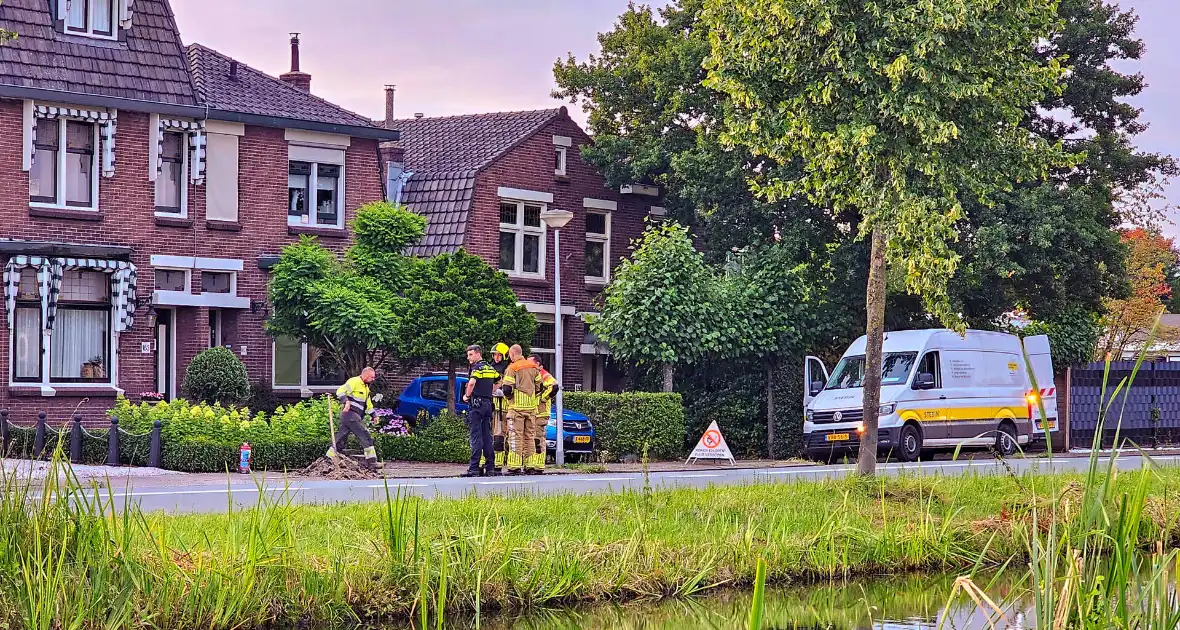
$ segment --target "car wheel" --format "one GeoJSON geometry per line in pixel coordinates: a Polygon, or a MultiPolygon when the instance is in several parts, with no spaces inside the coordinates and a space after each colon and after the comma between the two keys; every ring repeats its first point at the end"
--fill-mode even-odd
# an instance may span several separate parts
{"type": "Polygon", "coordinates": [[[902,428],[899,434],[897,451],[899,460],[905,462],[915,462],[919,460],[922,448],[922,438],[921,433],[917,427],[911,424],[906,424],[902,428]]]}
{"type": "Polygon", "coordinates": [[[1004,457],[1009,457],[1015,454],[1018,449],[1018,441],[1014,427],[1009,423],[1005,422],[999,426],[997,434],[996,449],[999,454],[1004,457]]]}

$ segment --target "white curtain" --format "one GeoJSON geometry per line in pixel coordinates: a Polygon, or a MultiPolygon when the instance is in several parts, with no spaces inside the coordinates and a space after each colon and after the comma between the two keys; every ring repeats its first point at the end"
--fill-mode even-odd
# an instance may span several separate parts
{"type": "Polygon", "coordinates": [[[59,308],[52,338],[50,357],[52,378],[82,378],[84,366],[88,371],[87,378],[104,378],[110,373],[106,353],[109,336],[109,311],[89,310],[59,308]],[[92,360],[99,360],[97,364],[92,360]]]}
{"type": "Polygon", "coordinates": [[[40,377],[41,317],[40,308],[16,308],[15,333],[14,377],[18,379],[35,378],[40,377]]]}
{"type": "Polygon", "coordinates": [[[86,28],[86,16],[87,0],[68,0],[67,7],[66,23],[68,27],[79,29],[86,28]]]}
{"type": "Polygon", "coordinates": [[[112,11],[112,4],[113,0],[90,0],[94,5],[94,14],[93,31],[104,33],[109,33],[113,32],[112,23],[113,18],[112,11]]]}

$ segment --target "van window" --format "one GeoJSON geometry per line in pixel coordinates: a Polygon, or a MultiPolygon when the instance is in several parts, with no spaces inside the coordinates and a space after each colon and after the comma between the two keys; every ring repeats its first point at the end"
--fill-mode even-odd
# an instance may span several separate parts
{"type": "Polygon", "coordinates": [[[941,389],[942,385],[942,381],[939,357],[939,353],[936,351],[929,352],[923,356],[915,375],[926,373],[933,375],[935,382],[934,389],[941,389]]]}
{"type": "MultiPolygon", "coordinates": [[[[830,379],[826,389],[852,389],[864,387],[865,363],[866,359],[864,355],[844,357],[836,367],[830,379]]],[[[884,357],[882,369],[882,386],[904,384],[907,380],[917,358],[917,353],[887,353],[884,357]]]]}

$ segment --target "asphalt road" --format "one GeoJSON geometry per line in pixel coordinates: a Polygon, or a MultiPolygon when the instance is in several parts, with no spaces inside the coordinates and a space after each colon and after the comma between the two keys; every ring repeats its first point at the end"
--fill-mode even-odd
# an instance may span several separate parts
{"type": "MultiPolygon", "coordinates": [[[[449,478],[336,481],[292,480],[284,486],[272,482],[264,488],[249,480],[234,478],[221,485],[187,485],[99,490],[105,496],[112,496],[120,509],[129,500],[138,503],[143,510],[182,513],[226,511],[232,503],[235,509],[252,506],[259,501],[261,492],[278,499],[285,491],[293,502],[305,504],[328,504],[384,500],[386,488],[428,498],[513,493],[539,493],[544,494],[606,492],[642,489],[644,482],[643,475],[636,473],[557,475],[471,479],[449,478]]],[[[778,483],[843,477],[856,470],[854,465],[815,466],[751,469],[720,469],[651,473],[650,481],[654,489],[762,483],[778,483]]],[[[1006,472],[1004,464],[995,460],[937,461],[908,464],[892,463],[879,466],[879,472],[890,475],[911,474],[936,475],[996,474],[1006,472]]],[[[1051,462],[1045,458],[1011,460],[1007,464],[1017,471],[1085,471],[1089,460],[1084,457],[1055,457],[1051,462]]],[[[1139,469],[1145,463],[1140,455],[1119,457],[1118,468],[1125,470],[1139,469]]],[[[1159,465],[1180,466],[1180,454],[1151,458],[1159,465]]]]}

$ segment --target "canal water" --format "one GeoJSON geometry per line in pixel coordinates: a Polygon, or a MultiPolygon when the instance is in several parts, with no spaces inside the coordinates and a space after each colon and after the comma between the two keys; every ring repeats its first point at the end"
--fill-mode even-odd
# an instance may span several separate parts
{"type": "MultiPolygon", "coordinates": [[[[976,630],[988,629],[988,615],[965,594],[960,593],[948,604],[948,599],[954,589],[955,576],[914,576],[868,581],[827,583],[797,588],[767,589],[763,628],[777,630],[976,630]]],[[[556,611],[539,611],[517,617],[453,620],[446,627],[494,630],[733,630],[746,628],[752,596],[748,591],[732,590],[688,601],[679,600],[656,603],[608,604],[556,611]]],[[[1014,584],[1015,579],[991,579],[977,577],[976,581],[999,604],[1006,607],[1006,621],[997,625],[1000,630],[1030,627],[1031,599],[1017,597],[1019,590],[1014,584]]]]}

